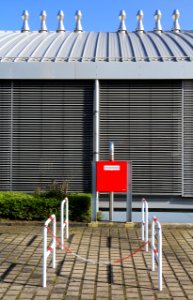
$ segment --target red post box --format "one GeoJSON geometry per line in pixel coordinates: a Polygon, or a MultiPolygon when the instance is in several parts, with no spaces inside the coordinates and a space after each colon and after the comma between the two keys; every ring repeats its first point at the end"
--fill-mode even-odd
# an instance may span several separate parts
{"type": "Polygon", "coordinates": [[[124,193],[128,191],[128,173],[129,175],[128,168],[128,162],[126,161],[100,161],[96,162],[96,191],[99,192],[122,192],[124,193]]]}

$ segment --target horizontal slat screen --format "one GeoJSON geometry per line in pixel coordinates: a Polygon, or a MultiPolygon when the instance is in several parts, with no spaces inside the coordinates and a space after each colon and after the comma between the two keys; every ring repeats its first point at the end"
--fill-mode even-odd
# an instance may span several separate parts
{"type": "Polygon", "coordinates": [[[9,190],[10,188],[11,183],[10,179],[11,171],[10,165],[11,159],[11,150],[10,152],[11,146],[11,113],[12,115],[11,108],[11,82],[9,81],[1,81],[0,84],[0,190],[9,190]]]}
{"type": "MultiPolygon", "coordinates": [[[[92,124],[93,106],[93,83],[88,81],[25,81],[13,81],[13,87],[12,91],[13,101],[13,125],[12,158],[13,164],[11,169],[12,175],[12,190],[19,191],[32,191],[38,187],[44,188],[54,180],[61,182],[68,179],[70,183],[69,187],[71,191],[76,191],[87,192],[91,190],[91,172],[92,150],[92,138],[93,128],[92,124]]],[[[5,150],[10,140],[10,100],[8,105],[1,101],[5,108],[1,113],[4,117],[3,124],[6,138],[4,138],[5,150]]],[[[4,153],[4,164],[9,164],[9,151],[4,153]]],[[[8,169],[4,168],[2,176],[6,181],[6,173],[10,170],[8,165],[8,169]]],[[[6,102],[9,95],[4,96],[6,102]]],[[[5,183],[1,188],[6,189],[5,183]]],[[[1,164],[3,163],[1,158],[1,164]]]]}
{"type": "Polygon", "coordinates": [[[183,92],[184,96],[183,107],[183,127],[184,131],[183,142],[184,147],[183,148],[183,196],[193,196],[193,80],[191,81],[184,81],[183,84],[183,92]]]}
{"type": "Polygon", "coordinates": [[[133,191],[135,194],[164,195],[181,195],[181,82],[173,81],[101,81],[100,84],[100,159],[108,159],[108,142],[112,140],[115,144],[115,159],[122,160],[133,160],[133,191]]]}

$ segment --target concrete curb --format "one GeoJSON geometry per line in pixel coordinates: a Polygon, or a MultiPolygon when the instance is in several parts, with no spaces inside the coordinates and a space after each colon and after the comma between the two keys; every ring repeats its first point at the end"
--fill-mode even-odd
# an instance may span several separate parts
{"type": "MultiPolygon", "coordinates": [[[[104,222],[98,221],[96,222],[87,223],[75,222],[70,222],[70,226],[73,227],[89,227],[93,228],[98,227],[111,227],[130,228],[137,228],[141,226],[141,222],[104,222]]],[[[39,221],[11,220],[0,220],[0,226],[15,226],[13,225],[21,226],[25,225],[26,226],[43,226],[44,222],[45,221],[39,221]]],[[[162,227],[167,228],[193,228],[193,223],[163,223],[165,222],[161,223],[162,227]]],[[[59,220],[56,225],[59,226],[59,220]]]]}
{"type": "MultiPolygon", "coordinates": [[[[88,227],[93,227],[91,228],[100,227],[113,227],[132,228],[136,228],[141,227],[141,222],[128,222],[124,223],[120,222],[102,222],[98,221],[100,222],[94,222],[88,223],[88,227]]],[[[193,223],[161,223],[161,225],[165,228],[193,228],[193,223]]]]}

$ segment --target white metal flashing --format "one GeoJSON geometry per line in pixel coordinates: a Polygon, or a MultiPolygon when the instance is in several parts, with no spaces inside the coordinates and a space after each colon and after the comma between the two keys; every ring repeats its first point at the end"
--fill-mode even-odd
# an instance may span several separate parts
{"type": "Polygon", "coordinates": [[[91,63],[56,63],[52,64],[48,62],[40,63],[33,62],[29,63],[13,63],[9,62],[5,63],[0,63],[0,79],[182,79],[193,79],[193,62],[177,62],[179,63],[165,61],[164,63],[159,62],[137,62],[129,64],[127,63],[118,63],[114,62],[108,63],[103,62],[91,63]]]}

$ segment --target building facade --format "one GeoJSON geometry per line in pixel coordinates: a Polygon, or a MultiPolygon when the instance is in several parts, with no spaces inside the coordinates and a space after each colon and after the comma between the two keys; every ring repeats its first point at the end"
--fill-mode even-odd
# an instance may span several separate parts
{"type": "Polygon", "coordinates": [[[162,31],[158,11],[155,29],[149,33],[143,30],[141,13],[138,14],[138,26],[135,32],[127,32],[125,25],[125,18],[122,11],[120,27],[117,32],[84,32],[80,25],[81,16],[78,11],[75,32],[67,32],[60,24],[56,32],[48,32],[42,19],[41,29],[37,32],[31,32],[27,26],[28,17],[25,11],[23,29],[19,32],[0,32],[0,190],[32,191],[38,187],[44,188],[53,181],[69,180],[71,191],[91,192],[91,161],[108,159],[108,142],[113,141],[115,145],[115,160],[133,160],[133,194],[138,195],[158,195],[184,198],[193,196],[193,30],[181,31],[177,24],[178,14],[174,14],[174,25],[171,31],[162,31]]]}

